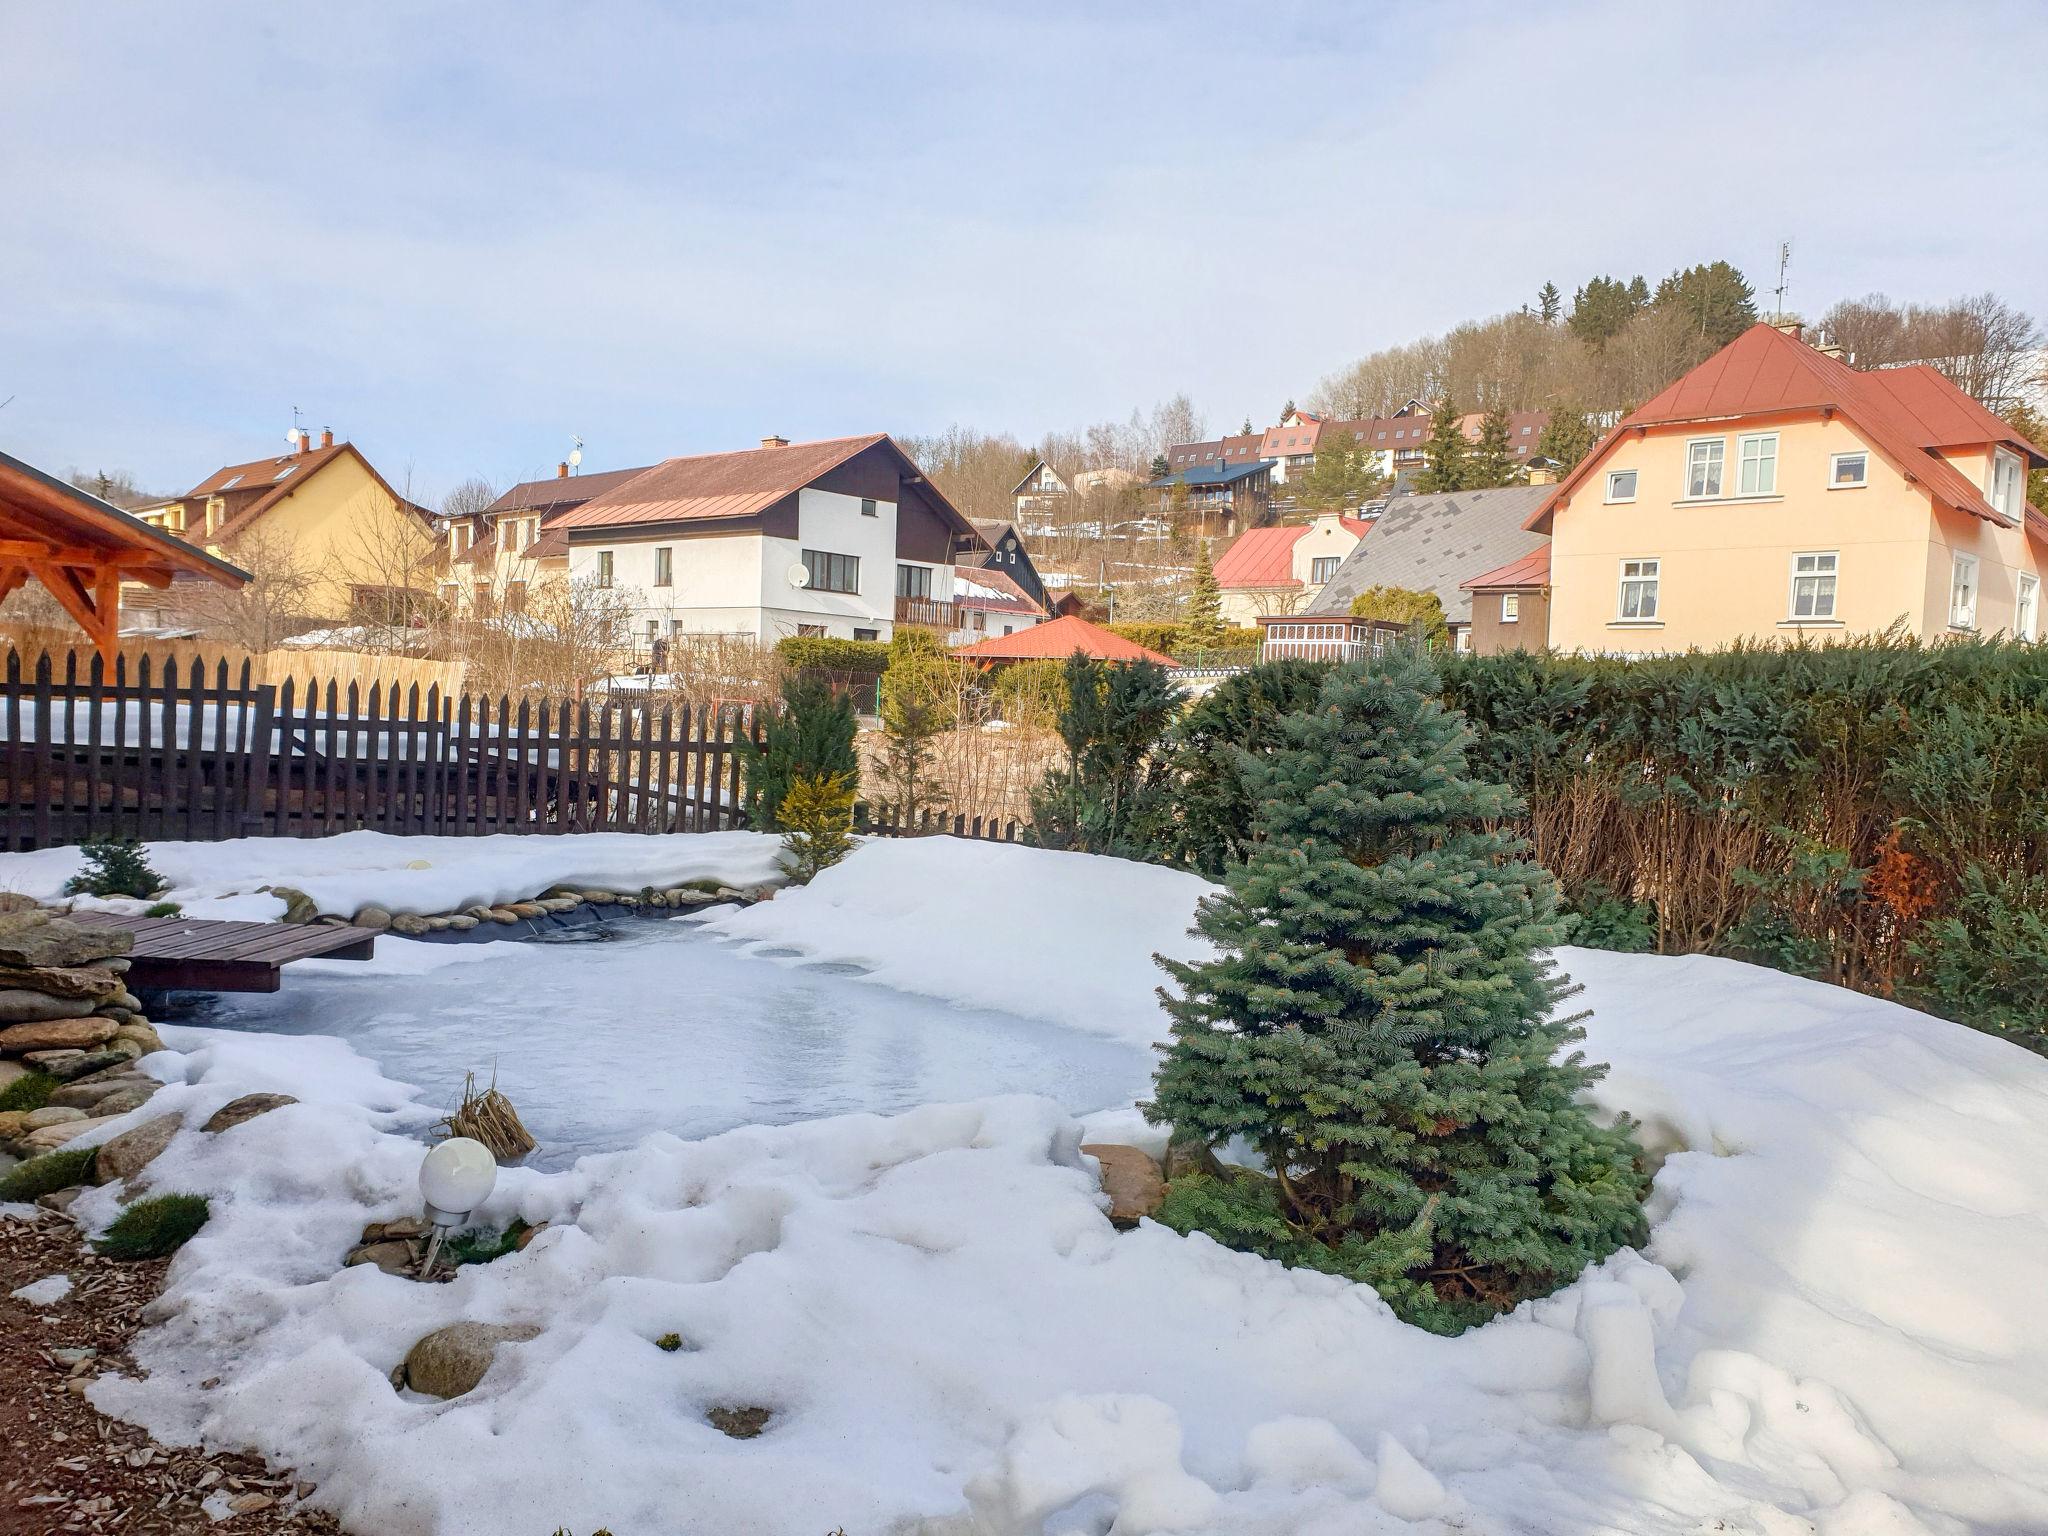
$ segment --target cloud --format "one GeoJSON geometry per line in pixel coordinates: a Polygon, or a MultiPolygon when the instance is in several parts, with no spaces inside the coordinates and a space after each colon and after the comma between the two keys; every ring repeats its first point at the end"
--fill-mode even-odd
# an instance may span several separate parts
{"type": "Polygon", "coordinates": [[[1764,288],[1779,240],[1795,241],[1792,302],[1810,309],[1871,288],[1926,299],[1990,287],[2043,314],[2046,214],[2020,190],[2038,176],[2048,105],[2000,62],[2038,56],[2048,25],[2032,5],[1980,7],[1975,27],[1929,28],[1915,7],[1867,5],[1851,29],[1827,14],[1759,6],[1481,5],[1351,13],[1325,6],[761,6],[504,3],[314,12],[236,5],[13,8],[0,23],[1,194],[19,215],[0,244],[0,444],[48,466],[118,465],[169,488],[280,437],[295,404],[436,489],[475,471],[503,480],[544,469],[579,431],[595,467],[750,441],[763,432],[920,431],[957,419],[1034,436],[1189,390],[1213,419],[1262,418],[1365,350],[1524,302],[1539,284],[1729,257],[1764,288]]]}

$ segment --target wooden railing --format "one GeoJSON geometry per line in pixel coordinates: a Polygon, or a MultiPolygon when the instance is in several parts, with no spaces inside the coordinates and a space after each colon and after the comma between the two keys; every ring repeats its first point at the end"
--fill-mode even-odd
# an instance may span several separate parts
{"type": "Polygon", "coordinates": [[[961,625],[960,609],[955,603],[924,598],[898,596],[895,600],[894,623],[952,631],[961,625]]]}
{"type": "Polygon", "coordinates": [[[11,651],[0,687],[0,850],[35,848],[105,837],[213,840],[245,836],[318,836],[362,827],[405,834],[554,833],[601,830],[660,832],[711,830],[745,825],[740,744],[759,730],[738,711],[656,707],[618,698],[601,703],[443,695],[438,688],[304,689],[256,684],[247,661],[231,676],[226,662],[103,663],[67,655],[61,668],[46,654],[31,665],[11,651]]]}
{"type": "Polygon", "coordinates": [[[953,812],[946,808],[921,810],[914,818],[907,818],[891,807],[867,805],[864,801],[855,807],[855,830],[864,834],[891,837],[945,835],[1000,842],[1016,843],[1023,840],[1025,825],[1015,819],[953,812]]]}

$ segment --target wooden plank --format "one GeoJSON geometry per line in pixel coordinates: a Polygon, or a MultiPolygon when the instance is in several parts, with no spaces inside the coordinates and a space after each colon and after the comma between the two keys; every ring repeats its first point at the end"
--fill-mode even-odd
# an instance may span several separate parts
{"type": "Polygon", "coordinates": [[[7,784],[6,826],[0,830],[0,847],[14,852],[24,847],[25,808],[23,776],[25,762],[21,723],[22,659],[17,649],[9,647],[6,670],[7,756],[7,784]]]}
{"type": "Polygon", "coordinates": [[[182,835],[188,840],[198,840],[201,836],[200,814],[203,795],[203,765],[205,712],[204,703],[204,666],[195,656],[188,663],[184,769],[182,835]]]}
{"type": "Polygon", "coordinates": [[[51,821],[50,812],[51,662],[46,651],[39,659],[36,667],[34,701],[35,739],[31,762],[35,846],[40,849],[50,846],[51,821]]]}

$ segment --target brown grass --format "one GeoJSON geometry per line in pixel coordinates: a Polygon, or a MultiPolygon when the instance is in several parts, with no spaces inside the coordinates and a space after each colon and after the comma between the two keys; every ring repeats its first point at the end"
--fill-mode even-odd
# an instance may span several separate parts
{"type": "Polygon", "coordinates": [[[462,1101],[457,1109],[441,1126],[450,1136],[469,1137],[488,1147],[500,1163],[517,1162],[536,1149],[537,1143],[524,1126],[510,1100],[497,1089],[494,1074],[490,1087],[480,1092],[476,1089],[474,1072],[466,1075],[462,1101]]]}

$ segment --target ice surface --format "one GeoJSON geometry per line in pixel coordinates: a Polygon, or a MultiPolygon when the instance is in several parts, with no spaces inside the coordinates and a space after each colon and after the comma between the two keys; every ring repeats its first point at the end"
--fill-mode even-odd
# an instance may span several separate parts
{"type": "Polygon", "coordinates": [[[536,1166],[559,1167],[585,1152],[620,1149],[657,1130],[695,1138],[746,1124],[773,1124],[856,1111],[898,1112],[925,1103],[1018,1092],[1046,1095],[1076,1114],[1130,1102],[1149,1085],[1149,1050],[1043,1022],[862,983],[846,966],[799,965],[746,954],[685,922],[640,919],[610,926],[611,941],[449,946],[383,937],[371,966],[340,961],[294,966],[279,994],[212,999],[186,1021],[281,1034],[340,1035],[390,1077],[420,1086],[426,1100],[453,1108],[467,1070],[497,1081],[542,1147],[536,1166]]]}

